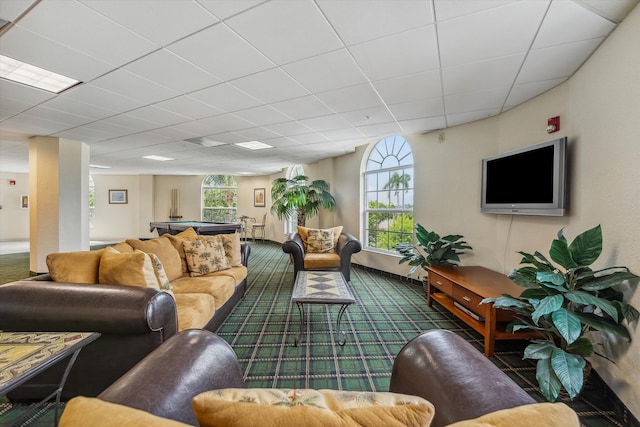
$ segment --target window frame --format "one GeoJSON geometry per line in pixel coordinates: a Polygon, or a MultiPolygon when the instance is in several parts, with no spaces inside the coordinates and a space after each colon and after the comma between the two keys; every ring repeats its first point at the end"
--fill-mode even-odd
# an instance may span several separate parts
{"type": "MultiPolygon", "coordinates": [[[[227,223],[237,222],[238,186],[236,178],[232,175],[216,174],[212,174],[204,177],[201,186],[201,220],[210,222],[227,223]],[[227,205],[206,206],[207,202],[205,196],[207,191],[217,191],[215,190],[227,191],[231,191],[233,195],[231,199],[231,207],[227,201],[227,205]],[[212,180],[212,185],[208,185],[208,180],[212,180]],[[223,212],[220,216],[217,214],[223,212]]],[[[223,197],[221,193],[219,197],[223,197]]]]}

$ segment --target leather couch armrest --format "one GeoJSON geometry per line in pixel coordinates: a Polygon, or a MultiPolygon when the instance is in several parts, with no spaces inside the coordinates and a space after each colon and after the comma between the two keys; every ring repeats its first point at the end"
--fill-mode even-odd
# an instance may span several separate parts
{"type": "Polygon", "coordinates": [[[476,418],[491,412],[536,402],[530,396],[494,364],[472,345],[451,331],[438,329],[426,332],[411,340],[399,353],[394,362],[389,391],[420,396],[430,401],[436,409],[432,427],[444,426],[458,421],[476,418]]]}
{"type": "Polygon", "coordinates": [[[34,280],[27,280],[0,285],[0,329],[11,331],[74,331],[78,332],[91,331],[117,335],[142,334],[152,331],[161,331],[165,338],[177,333],[177,317],[174,298],[168,293],[141,287],[92,284],[79,284],[34,280]]]}
{"type": "Polygon", "coordinates": [[[102,400],[140,409],[158,416],[196,425],[197,421],[191,405],[192,398],[200,393],[211,390],[225,388],[244,388],[244,380],[238,359],[231,347],[222,339],[209,331],[192,329],[183,331],[172,337],[151,353],[98,396],[102,400]]]}
{"type": "Polygon", "coordinates": [[[241,263],[246,267],[248,267],[248,260],[251,252],[251,248],[249,244],[247,243],[241,243],[241,263]]]}
{"type": "Polygon", "coordinates": [[[351,262],[352,254],[360,252],[362,248],[361,242],[350,233],[342,232],[337,242],[336,249],[337,253],[340,255],[340,270],[347,281],[350,282],[351,262]]]}
{"type": "Polygon", "coordinates": [[[304,270],[304,262],[305,250],[303,242],[300,235],[296,232],[297,233],[291,233],[282,245],[282,250],[287,253],[291,254],[294,264],[294,274],[300,271],[304,270]]]}

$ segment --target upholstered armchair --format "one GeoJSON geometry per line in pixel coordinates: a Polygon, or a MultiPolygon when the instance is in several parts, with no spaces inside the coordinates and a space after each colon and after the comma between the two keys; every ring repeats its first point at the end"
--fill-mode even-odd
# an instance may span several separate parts
{"type": "Polygon", "coordinates": [[[352,235],[342,231],[342,227],[336,227],[324,230],[318,230],[302,227],[298,227],[298,232],[290,234],[282,246],[283,252],[291,254],[294,267],[294,277],[298,271],[307,270],[337,270],[341,272],[348,283],[350,281],[351,261],[351,255],[362,250],[361,242],[352,235]],[[318,232],[326,231],[330,230],[334,233],[333,246],[330,244],[323,246],[323,252],[318,252],[313,250],[313,241],[318,232]]]}

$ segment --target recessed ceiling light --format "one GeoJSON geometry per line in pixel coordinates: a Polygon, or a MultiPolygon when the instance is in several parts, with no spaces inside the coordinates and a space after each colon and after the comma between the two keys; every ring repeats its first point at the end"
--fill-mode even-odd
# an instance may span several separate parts
{"type": "Polygon", "coordinates": [[[89,166],[92,168],[104,169],[108,169],[112,167],[108,166],[107,166],[91,164],[89,166]]]}
{"type": "Polygon", "coordinates": [[[255,172],[241,171],[242,172],[237,172],[238,175],[253,175],[257,174],[255,172]]]}
{"type": "Polygon", "coordinates": [[[194,138],[186,139],[183,141],[190,143],[203,146],[206,147],[212,147],[222,145],[226,145],[227,143],[217,141],[204,137],[198,137],[194,138]]]}
{"type": "Polygon", "coordinates": [[[235,145],[245,148],[253,150],[258,150],[270,148],[273,148],[273,146],[263,143],[259,141],[249,141],[247,142],[235,143],[235,145]]]}
{"type": "Polygon", "coordinates": [[[161,161],[168,161],[175,160],[174,158],[170,158],[156,155],[150,155],[146,156],[143,156],[143,158],[152,160],[161,161]]]}
{"type": "Polygon", "coordinates": [[[0,55],[0,77],[19,83],[34,87],[55,93],[59,93],[81,82],[40,68],[2,55],[0,55]]]}

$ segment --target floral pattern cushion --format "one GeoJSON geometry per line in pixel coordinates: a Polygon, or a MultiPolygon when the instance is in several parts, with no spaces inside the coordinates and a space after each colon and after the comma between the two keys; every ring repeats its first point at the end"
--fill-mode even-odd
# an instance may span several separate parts
{"type": "Polygon", "coordinates": [[[307,252],[312,253],[330,253],[335,251],[334,244],[334,235],[331,229],[324,230],[324,229],[317,230],[313,229],[308,231],[307,238],[307,252]]]}
{"type": "Polygon", "coordinates": [[[434,406],[423,398],[401,394],[380,392],[353,392],[333,390],[252,388],[248,389],[235,388],[210,391],[196,396],[192,402],[200,426],[220,426],[235,427],[248,426],[279,427],[310,425],[328,427],[337,426],[389,426],[429,426],[434,413],[434,406]]]}
{"type": "Polygon", "coordinates": [[[186,261],[190,272],[190,276],[195,277],[230,268],[229,262],[225,254],[223,243],[221,239],[209,239],[205,240],[196,240],[183,242],[186,261]]]}
{"type": "Polygon", "coordinates": [[[165,271],[164,267],[162,263],[157,255],[152,253],[148,255],[150,255],[153,266],[154,272],[157,278],[159,286],[161,290],[170,291],[173,289],[165,271]]]}

